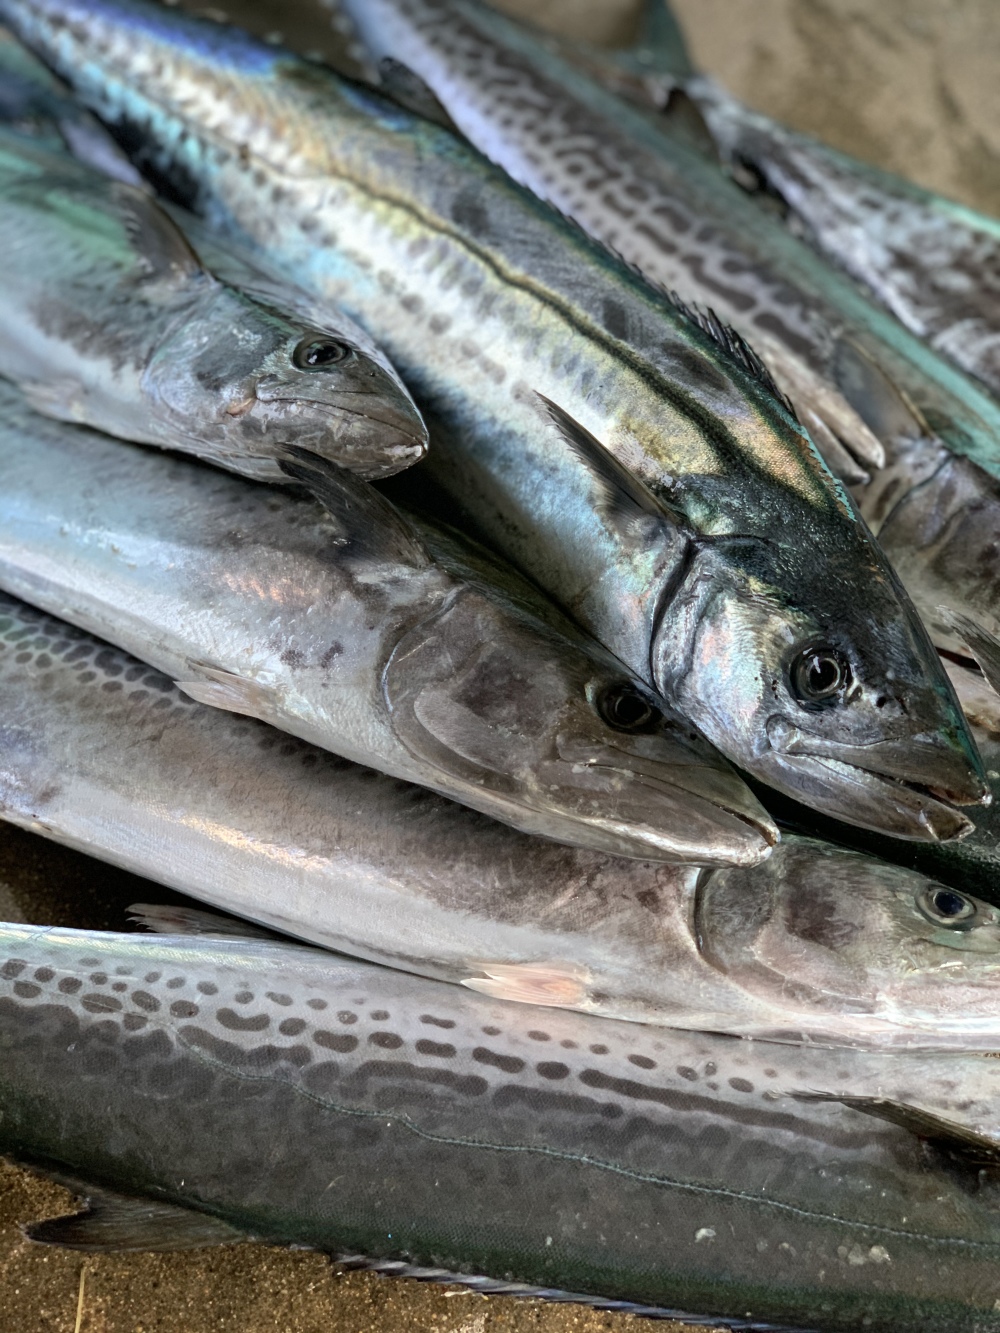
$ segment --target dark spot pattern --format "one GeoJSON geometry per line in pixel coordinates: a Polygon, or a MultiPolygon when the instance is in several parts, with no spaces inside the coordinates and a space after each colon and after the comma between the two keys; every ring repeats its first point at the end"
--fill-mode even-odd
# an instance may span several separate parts
{"type": "Polygon", "coordinates": [[[475,1048],[472,1053],[472,1059],[480,1063],[493,1066],[508,1074],[517,1074],[525,1068],[525,1060],[512,1055],[505,1055],[480,1046],[475,1048]]]}
{"type": "Polygon", "coordinates": [[[419,1019],[422,1024],[431,1025],[444,1029],[453,1029],[456,1025],[454,1021],[449,1019],[444,1019],[428,1014],[422,1014],[419,1019]]]}
{"type": "Polygon", "coordinates": [[[313,1033],[312,1039],[316,1044],[340,1053],[348,1053],[356,1049],[359,1044],[358,1038],[349,1034],[334,1033],[323,1030],[318,1030],[313,1033]]]}
{"type": "Polygon", "coordinates": [[[218,1022],[225,1028],[236,1031],[262,1031],[268,1027],[271,1021],[267,1014],[258,1014],[245,1017],[238,1014],[232,1009],[226,1007],[217,1011],[216,1017],[218,1022]]]}
{"type": "Polygon", "coordinates": [[[403,1045],[403,1039],[396,1034],[388,1031],[377,1031],[369,1034],[368,1039],[369,1044],[385,1049],[397,1049],[403,1045]]]}
{"type": "Polygon", "coordinates": [[[415,1043],[415,1048],[419,1053],[430,1056],[442,1058],[454,1058],[457,1052],[453,1045],[446,1043],[440,1043],[425,1039],[420,1039],[415,1043]]]}

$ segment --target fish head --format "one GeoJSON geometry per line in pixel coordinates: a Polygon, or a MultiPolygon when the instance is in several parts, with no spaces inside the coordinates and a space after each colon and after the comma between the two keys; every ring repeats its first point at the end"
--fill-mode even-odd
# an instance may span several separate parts
{"type": "Polygon", "coordinates": [[[698,886],[694,914],[695,935],[703,958],[765,1004],[806,1015],[826,1031],[849,1033],[895,1032],[902,1042],[981,1045],[1000,1050],[1000,909],[915,872],[812,840],[786,837],[765,865],[705,872],[698,886]]]}
{"type": "Polygon", "coordinates": [[[347,330],[315,325],[277,311],[220,284],[214,284],[196,317],[187,319],[157,351],[145,380],[187,435],[207,437],[208,443],[228,458],[259,460],[261,475],[277,475],[273,460],[287,455],[288,444],[370,479],[390,475],[420,460],[427,450],[427,428],[407,391],[383,355],[347,330]]]}
{"type": "Polygon", "coordinates": [[[472,806],[488,792],[493,810],[499,798],[507,804],[506,820],[527,831],[623,856],[712,864],[753,863],[767,855],[778,834],[772,822],[735,772],[691,726],[663,712],[652,692],[600,649],[569,641],[540,623],[519,615],[476,588],[464,587],[406,633],[395,648],[383,674],[384,690],[396,737],[422,766],[444,772],[462,785],[472,806]]]}
{"type": "Polygon", "coordinates": [[[654,641],[652,677],[665,695],[733,761],[765,783],[827,814],[858,826],[914,840],[941,841],[966,835],[973,825],[957,807],[990,801],[984,770],[966,720],[923,625],[885,560],[876,556],[865,567],[858,559],[813,561],[806,542],[788,557],[779,545],[752,542],[705,544],[698,553],[654,641]]]}

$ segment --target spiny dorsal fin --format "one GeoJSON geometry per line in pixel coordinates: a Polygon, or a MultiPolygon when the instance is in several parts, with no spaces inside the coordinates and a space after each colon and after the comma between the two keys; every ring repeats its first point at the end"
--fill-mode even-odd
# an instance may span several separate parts
{"type": "Polygon", "coordinates": [[[146,269],[151,280],[181,283],[206,274],[201,261],[179,228],[160,206],[143,189],[117,180],[110,188],[117,204],[122,222],[139,259],[146,269]]]}
{"type": "Polygon", "coordinates": [[[85,1199],[86,1207],[80,1212],[29,1224],[23,1228],[25,1236],[34,1242],[87,1252],[175,1251],[242,1242],[251,1238],[220,1219],[169,1203],[127,1196],[97,1188],[57,1172],[45,1171],[47,1175],[85,1199]]]}
{"type": "Polygon", "coordinates": [[[693,76],[695,70],[686,47],[681,29],[666,0],[644,0],[641,11],[638,38],[630,53],[638,64],[658,74],[683,79],[693,76]]]}
{"type": "Polygon", "coordinates": [[[431,563],[428,553],[406,518],[372,485],[344,469],[305,450],[291,445],[288,458],[280,460],[279,466],[289,478],[304,485],[329,513],[340,530],[338,540],[350,554],[366,556],[384,562],[424,568],[431,563]]]}
{"type": "Polygon", "coordinates": [[[379,60],[378,69],[381,89],[394,101],[422,118],[433,122],[464,138],[446,109],[431,88],[417,73],[404,63],[388,55],[379,60]]]}
{"type": "Polygon", "coordinates": [[[937,608],[944,621],[965,644],[980,668],[987,682],[997,694],[1000,694],[1000,641],[984,627],[970,617],[942,606],[937,608]]]}
{"type": "Polygon", "coordinates": [[[221,913],[210,912],[178,904],[153,904],[138,903],[128,906],[128,920],[151,933],[223,938],[244,938],[268,940],[281,939],[277,934],[253,923],[221,913]]]}
{"type": "Polygon", "coordinates": [[[686,319],[710,338],[734,361],[776,399],[794,420],[798,419],[793,405],[778,387],[762,359],[744,338],[732,327],[723,323],[711,308],[702,309],[696,305],[689,305],[673,289],[666,294],[671,303],[686,319]]]}
{"type": "Polygon", "coordinates": [[[609,450],[566,411],[539,392],[540,399],[563,440],[584,463],[602,486],[605,512],[627,522],[643,517],[650,517],[676,525],[684,522],[683,517],[655,495],[642,481],[618,460],[609,450]]]}

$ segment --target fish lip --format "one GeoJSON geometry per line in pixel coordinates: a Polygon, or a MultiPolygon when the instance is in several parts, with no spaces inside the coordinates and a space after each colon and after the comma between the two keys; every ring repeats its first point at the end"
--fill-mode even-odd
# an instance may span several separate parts
{"type": "Polygon", "coordinates": [[[877,823],[863,817],[837,813],[834,817],[879,833],[887,833],[905,840],[932,842],[960,841],[974,831],[974,823],[961,813],[954,802],[941,797],[922,784],[881,774],[831,757],[802,754],[780,754],[781,762],[794,770],[804,770],[825,777],[830,770],[859,775],[863,780],[857,784],[873,814],[891,807],[905,828],[887,830],[884,823],[877,823]],[[912,798],[900,804],[892,799],[894,795],[912,798]],[[919,798],[919,805],[912,802],[913,797],[919,798]],[[883,797],[882,803],[873,799],[883,797]]]}
{"type": "MultiPolygon", "coordinates": [[[[641,826],[643,841],[653,847],[658,847],[671,859],[676,861],[683,855],[685,860],[695,864],[751,867],[764,861],[780,841],[780,832],[763,806],[748,802],[741,808],[721,794],[713,798],[704,790],[660,776],[654,776],[617,763],[602,762],[600,757],[580,762],[589,770],[621,775],[643,790],[657,797],[680,793],[688,803],[694,801],[706,811],[712,822],[721,824],[721,817],[728,816],[733,822],[732,834],[725,839],[726,849],[712,853],[702,841],[688,853],[681,853],[679,840],[660,831],[652,821],[640,826],[635,816],[629,821],[591,817],[585,820],[591,827],[617,830],[634,841],[641,826]]],[[[720,828],[719,843],[724,841],[720,828]]]]}
{"type": "MultiPolygon", "coordinates": [[[[895,743],[892,739],[856,744],[837,744],[789,722],[778,714],[767,722],[767,734],[771,749],[784,761],[793,761],[799,758],[838,764],[880,780],[898,784],[915,792],[926,793],[942,804],[950,806],[989,806],[992,801],[992,792],[983,772],[977,772],[972,763],[968,764],[966,780],[961,786],[949,785],[949,777],[937,781],[911,777],[893,761],[891,747],[895,743]],[[855,756],[863,756],[867,762],[855,762],[855,756]]],[[[942,746],[925,740],[928,769],[934,765],[936,747],[938,758],[955,761],[955,751],[949,756],[942,746]]],[[[905,741],[916,742],[924,738],[906,736],[905,741]]]]}

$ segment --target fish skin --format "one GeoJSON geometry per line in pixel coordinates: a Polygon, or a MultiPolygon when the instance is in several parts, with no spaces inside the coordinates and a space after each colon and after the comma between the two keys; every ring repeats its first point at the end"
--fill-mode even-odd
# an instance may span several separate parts
{"type": "Polygon", "coordinates": [[[805,839],[788,840],[754,871],[711,870],[623,860],[526,836],[453,804],[302,744],[289,744],[260,722],[194,705],[163,676],[106,644],[0,594],[0,716],[17,720],[4,728],[0,810],[4,819],[312,943],[492,995],[637,1022],[795,1042],[887,1050],[994,1050],[1000,1047],[1000,912],[979,904],[957,930],[927,914],[936,886],[921,876],[805,839]]]}
{"type": "Polygon", "coordinates": [[[300,283],[345,306],[385,345],[438,435],[429,460],[439,482],[550,595],[729,755],[758,776],[845,817],[918,839],[956,836],[969,821],[905,784],[916,767],[949,802],[975,803],[985,790],[971,739],[923,631],[887,565],[800,430],[773,396],[650,287],[528,197],[446,132],[330,75],[231,31],[137,4],[2,0],[0,12],[113,127],[126,128],[144,165],[228,234],[240,235],[300,283]],[[766,729],[775,707],[804,722],[783,668],[797,648],[831,637],[851,659],[855,689],[849,705],[807,715],[826,752],[822,759],[772,746],[766,729]],[[605,477],[564,444],[538,394],[570,412],[583,431],[639,473],[686,522],[624,516],[608,499],[605,477]],[[826,749],[838,737],[865,748],[871,768],[831,763],[826,749]],[[780,543],[784,533],[809,534],[809,542],[780,543]],[[148,78],[152,52],[160,75],[148,78]]]}
{"type": "Polygon", "coordinates": [[[0,134],[0,275],[5,295],[0,316],[0,372],[23,388],[35,408],[60,419],[81,422],[122,438],[179,449],[259,480],[283,480],[279,464],[290,443],[367,477],[382,477],[418,461],[425,454],[426,430],[402,383],[365,335],[349,321],[310,324],[266,306],[213,278],[154,200],[133,186],[109,180],[60,153],[50,153],[12,133],[0,134]],[[338,362],[314,370],[297,365],[297,350],[313,343],[336,351],[338,362]]]}
{"type": "Polygon", "coordinates": [[[757,171],[765,188],[777,195],[789,210],[789,221],[826,255],[858,281],[908,329],[963,370],[981,380],[996,397],[1000,392],[1000,222],[845,153],[747,108],[708,77],[699,77],[685,85],[703,112],[724,160],[757,171]]]}
{"type": "Polygon", "coordinates": [[[494,559],[487,562],[492,581],[451,568],[373,487],[346,474],[304,466],[295,473],[325,487],[326,511],[313,502],[34,416],[18,403],[15,389],[0,386],[5,519],[0,536],[0,583],[12,592],[122,646],[179,681],[195,698],[249,714],[353,760],[434,788],[529,831],[628,855],[725,863],[765,857],[776,838],[774,826],[738,776],[688,724],[657,713],[650,697],[615,659],[568,626],[562,634],[504,590],[505,569],[494,559]],[[605,720],[605,700],[621,690],[649,705],[649,721],[630,732],[605,720]]]}
{"type": "Polygon", "coordinates": [[[185,1222],[169,1205],[191,1210],[188,1244],[206,1244],[212,1230],[322,1249],[361,1265],[471,1275],[735,1320],[744,1327],[789,1325],[843,1333],[863,1325],[877,1333],[986,1333],[1000,1326],[993,1299],[998,1248],[994,1169],[965,1166],[961,1152],[834,1101],[796,1097],[801,1081],[846,1096],[855,1087],[873,1108],[892,1086],[911,1092],[916,1106],[949,1107],[962,1098],[995,1125],[997,1066],[992,1060],[898,1060],[754,1046],[718,1037],[669,1034],[568,1013],[510,1006],[405,975],[282,944],[4,926],[0,932],[0,1034],[6,1052],[0,1088],[0,1148],[92,1189],[97,1216],[37,1223],[28,1234],[86,1249],[183,1245],[185,1222]],[[150,1200],[142,1221],[116,1194],[150,1200]],[[169,1236],[157,1219],[173,1211],[169,1236]]]}
{"type": "MultiPolygon", "coordinates": [[[[678,87],[688,91],[714,153],[705,160],[705,143],[693,143],[683,118],[659,115],[643,118],[644,146],[658,148],[705,188],[694,200],[695,211],[721,225],[728,245],[738,250],[753,236],[756,245],[742,267],[752,275],[762,255],[808,303],[810,292],[826,305],[825,327],[853,329],[857,340],[890,373],[885,388],[898,402],[865,409],[885,448],[880,459],[864,452],[837,404],[823,395],[814,412],[802,412],[832,470],[845,481],[940,648],[957,652],[961,647],[936,610],[941,605],[976,619],[1000,636],[996,534],[1000,529],[1000,451],[995,402],[977,385],[933,356],[933,348],[995,389],[996,340],[988,330],[998,311],[989,260],[996,246],[997,224],[903,182],[841,156],[740,106],[708,79],[696,77],[664,0],[645,0],[645,29],[634,51],[615,52],[543,38],[592,81],[577,90],[586,97],[597,80],[621,98],[663,110],[678,87]],[[895,189],[910,232],[935,242],[919,282],[941,280],[930,301],[962,288],[960,323],[909,308],[915,287],[887,304],[916,337],[908,338],[851,285],[788,233],[774,214],[773,198],[740,199],[732,184],[722,181],[715,149],[726,159],[746,159],[774,187],[787,190],[792,208],[798,196],[767,155],[780,137],[790,151],[822,155],[837,172],[856,170],[867,216],[872,190],[895,189]],[[983,277],[970,292],[967,270],[982,264],[983,277]],[[717,193],[737,227],[710,204],[717,193]],[[845,454],[837,430],[856,455],[845,454]],[[823,431],[825,413],[834,431],[823,431]],[[939,247],[954,257],[949,266],[939,247]],[[756,220],[747,205],[758,204],[756,220]]],[[[768,358],[770,331],[757,329],[689,267],[678,289],[719,306],[768,358]]],[[[799,402],[796,386],[815,394],[823,385],[795,385],[793,376],[784,386],[799,402]]],[[[683,176],[673,175],[677,206],[687,190],[683,176]]],[[[663,277],[655,258],[645,260],[651,275],[663,277]]],[[[904,263],[899,282],[907,285],[911,271],[904,263]]],[[[815,365],[822,370],[822,348],[815,349],[815,365]]],[[[908,240],[900,247],[909,260],[913,248],[908,240]]],[[[779,378],[791,365],[772,364],[779,378]]],[[[744,298],[762,297],[743,286],[744,298]]]]}

